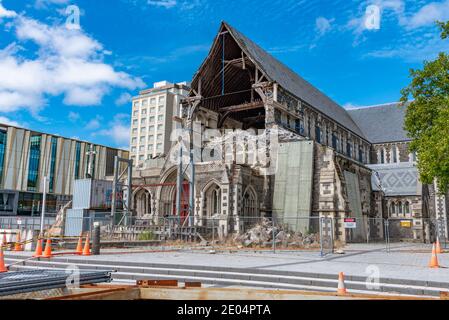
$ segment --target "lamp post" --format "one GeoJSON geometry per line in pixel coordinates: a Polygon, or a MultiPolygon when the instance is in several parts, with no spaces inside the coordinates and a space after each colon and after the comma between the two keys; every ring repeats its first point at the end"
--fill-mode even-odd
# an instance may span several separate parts
{"type": "Polygon", "coordinates": [[[43,236],[44,236],[44,223],[46,207],[47,186],[47,180],[48,180],[46,176],[44,176],[43,179],[43,198],[41,215],[40,228],[40,235],[43,236]]]}

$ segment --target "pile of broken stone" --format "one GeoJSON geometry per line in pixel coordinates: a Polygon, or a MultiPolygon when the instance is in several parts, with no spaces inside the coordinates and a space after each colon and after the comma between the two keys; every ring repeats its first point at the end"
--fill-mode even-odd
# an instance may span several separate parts
{"type": "Polygon", "coordinates": [[[304,247],[306,248],[319,245],[319,239],[318,235],[313,233],[305,235],[300,232],[294,232],[290,231],[285,227],[277,225],[273,226],[272,220],[264,218],[261,223],[256,225],[242,234],[236,235],[233,240],[236,245],[240,245],[244,247],[271,247],[274,242],[276,246],[293,247],[304,247]]]}

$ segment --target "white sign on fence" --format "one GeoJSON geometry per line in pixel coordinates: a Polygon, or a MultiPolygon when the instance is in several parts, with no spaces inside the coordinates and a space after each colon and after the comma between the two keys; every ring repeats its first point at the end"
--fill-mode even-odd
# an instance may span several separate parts
{"type": "Polygon", "coordinates": [[[356,219],[354,218],[345,218],[344,221],[344,225],[346,229],[356,229],[356,219]]]}

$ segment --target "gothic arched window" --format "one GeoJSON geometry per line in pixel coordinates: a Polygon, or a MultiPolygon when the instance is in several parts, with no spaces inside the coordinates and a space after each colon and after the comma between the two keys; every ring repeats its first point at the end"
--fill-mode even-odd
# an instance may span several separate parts
{"type": "Polygon", "coordinates": [[[257,215],[257,209],[256,196],[254,192],[251,188],[248,188],[244,194],[243,197],[243,208],[242,215],[245,217],[256,217],[257,215]]]}

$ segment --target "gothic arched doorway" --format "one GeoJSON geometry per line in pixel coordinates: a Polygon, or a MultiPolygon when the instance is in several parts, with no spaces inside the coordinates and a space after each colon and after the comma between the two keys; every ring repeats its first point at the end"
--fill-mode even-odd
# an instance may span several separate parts
{"type": "MultiPolygon", "coordinates": [[[[160,210],[161,216],[168,217],[172,216],[177,216],[177,210],[176,212],[177,202],[177,170],[173,170],[163,181],[160,191],[160,210]]],[[[189,207],[190,189],[188,180],[184,178],[181,195],[181,212],[182,222],[188,216],[189,212],[189,207]]]]}
{"type": "Polygon", "coordinates": [[[152,213],[152,198],[151,194],[148,190],[144,189],[140,189],[142,190],[137,191],[134,196],[134,209],[138,218],[142,218],[143,216],[148,215],[152,213]]]}

